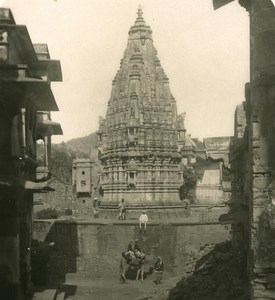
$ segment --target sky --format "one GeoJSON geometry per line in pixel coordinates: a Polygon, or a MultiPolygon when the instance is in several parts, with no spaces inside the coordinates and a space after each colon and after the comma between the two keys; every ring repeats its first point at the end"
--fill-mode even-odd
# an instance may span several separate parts
{"type": "Polygon", "coordinates": [[[142,5],[144,21],[152,28],[154,45],[157,50],[161,64],[170,80],[170,87],[178,105],[178,113],[186,112],[186,130],[193,137],[201,138],[216,136],[228,136],[233,134],[234,112],[237,105],[244,101],[244,84],[249,81],[249,17],[247,12],[235,1],[215,11],[212,5],[212,0],[83,0],[0,0],[0,6],[11,8],[17,24],[26,25],[33,43],[48,43],[51,59],[60,59],[62,68],[63,82],[52,83],[52,88],[60,111],[52,114],[52,119],[61,123],[65,135],[53,137],[53,142],[57,143],[88,135],[97,130],[99,116],[105,116],[113,79],[117,71],[127,43],[129,29],[135,22],[138,5],[142,5]]]}

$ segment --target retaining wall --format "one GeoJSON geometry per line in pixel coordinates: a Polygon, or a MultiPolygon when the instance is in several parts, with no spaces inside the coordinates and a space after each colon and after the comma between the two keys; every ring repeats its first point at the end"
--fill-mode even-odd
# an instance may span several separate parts
{"type": "Polygon", "coordinates": [[[64,281],[66,273],[81,273],[88,277],[97,276],[117,276],[119,269],[119,264],[121,256],[121,252],[126,250],[129,242],[137,237],[140,246],[146,255],[146,272],[150,273],[158,255],[162,255],[165,265],[165,270],[172,275],[179,275],[183,274],[186,263],[197,252],[203,247],[208,244],[214,244],[222,242],[230,238],[230,233],[228,228],[215,222],[199,223],[180,223],[162,224],[158,222],[148,225],[147,234],[139,234],[139,229],[135,221],[107,223],[88,221],[76,221],[62,220],[50,221],[34,220],[33,238],[39,241],[48,242],[55,242],[51,257],[50,266],[50,276],[52,281],[64,281]]]}

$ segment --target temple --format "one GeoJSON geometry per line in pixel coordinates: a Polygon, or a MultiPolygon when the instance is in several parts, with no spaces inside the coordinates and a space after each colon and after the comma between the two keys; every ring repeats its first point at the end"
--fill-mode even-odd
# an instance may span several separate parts
{"type": "Polygon", "coordinates": [[[118,71],[112,83],[112,88],[105,119],[101,118],[98,131],[100,150],[100,159],[103,167],[103,171],[100,177],[100,186],[103,191],[102,205],[107,204],[115,204],[123,197],[129,205],[170,205],[179,203],[179,188],[183,181],[181,166],[182,157],[180,151],[184,143],[185,130],[184,123],[184,114],[178,115],[176,102],[170,90],[169,80],[160,64],[152,38],[152,29],[144,22],[142,9],[138,7],[138,16],[134,24],[129,31],[128,43],[118,71]]]}

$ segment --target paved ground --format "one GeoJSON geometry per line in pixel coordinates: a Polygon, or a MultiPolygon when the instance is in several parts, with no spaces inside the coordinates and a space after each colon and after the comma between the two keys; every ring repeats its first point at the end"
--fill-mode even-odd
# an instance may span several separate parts
{"type": "Polygon", "coordinates": [[[159,285],[155,285],[153,275],[142,282],[141,281],[137,282],[134,280],[127,280],[127,283],[121,283],[116,277],[100,278],[96,279],[83,278],[79,275],[75,274],[68,274],[66,281],[66,284],[74,295],[67,296],[69,297],[65,299],[74,300],[143,300],[147,299],[156,300],[166,300],[170,289],[173,288],[180,279],[179,277],[168,278],[164,277],[163,283],[159,285]]]}

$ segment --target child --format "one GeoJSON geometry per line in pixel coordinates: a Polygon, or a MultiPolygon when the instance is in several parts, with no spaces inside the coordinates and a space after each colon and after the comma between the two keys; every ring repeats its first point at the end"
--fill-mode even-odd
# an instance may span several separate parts
{"type": "Polygon", "coordinates": [[[159,255],[155,264],[155,268],[156,280],[154,281],[156,284],[160,284],[162,281],[162,275],[164,266],[163,263],[162,259],[159,255]]]}

